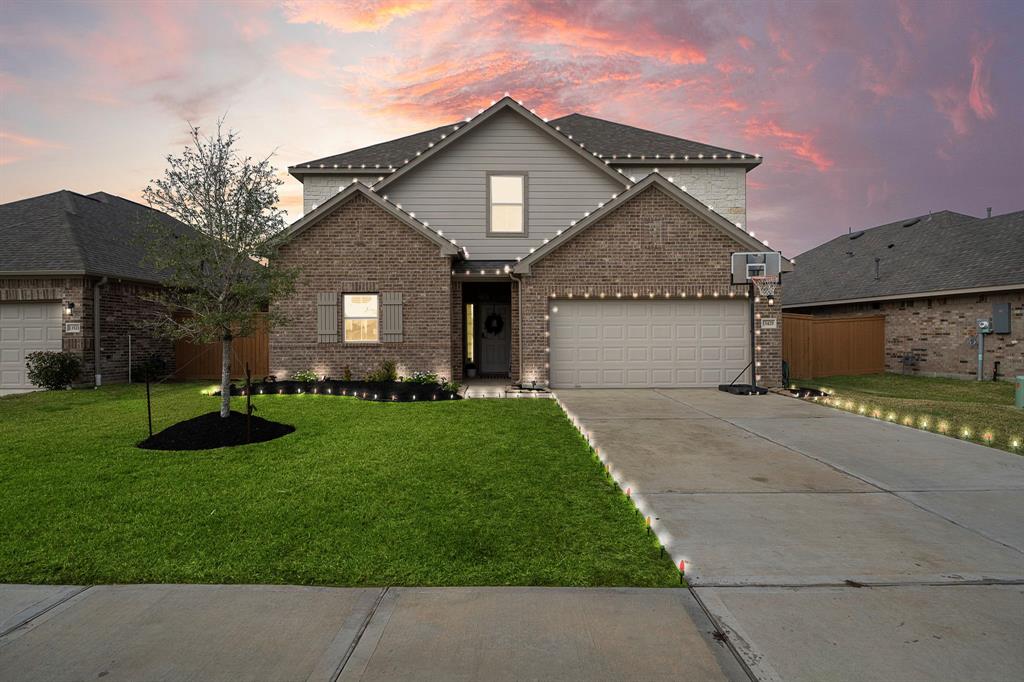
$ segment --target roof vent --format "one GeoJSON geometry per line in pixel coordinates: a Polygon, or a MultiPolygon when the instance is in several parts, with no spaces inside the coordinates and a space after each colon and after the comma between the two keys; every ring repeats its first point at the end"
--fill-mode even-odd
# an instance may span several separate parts
{"type": "Polygon", "coordinates": [[[891,244],[888,244],[887,248],[891,249],[894,248],[895,244],[893,243],[889,243],[891,244]]]}
{"type": "Polygon", "coordinates": [[[864,231],[860,231],[850,234],[849,238],[850,240],[854,240],[859,238],[864,235],[864,231]]]}
{"type": "Polygon", "coordinates": [[[921,218],[914,218],[903,223],[901,227],[910,227],[920,222],[921,218]]]}

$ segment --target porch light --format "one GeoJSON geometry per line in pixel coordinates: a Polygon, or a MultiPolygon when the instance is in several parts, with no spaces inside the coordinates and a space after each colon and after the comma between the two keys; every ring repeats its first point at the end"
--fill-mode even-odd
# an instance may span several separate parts
{"type": "Polygon", "coordinates": [[[72,315],[75,307],[75,303],[68,301],[64,307],[64,311],[66,315],[72,315]]]}

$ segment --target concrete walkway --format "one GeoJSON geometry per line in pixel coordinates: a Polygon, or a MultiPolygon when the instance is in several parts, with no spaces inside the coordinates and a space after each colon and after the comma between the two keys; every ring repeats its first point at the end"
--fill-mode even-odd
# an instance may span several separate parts
{"type": "Polygon", "coordinates": [[[86,680],[261,680],[512,680],[535,679],[582,680],[746,680],[746,675],[726,646],[714,639],[712,625],[687,589],[467,588],[399,588],[377,589],[265,586],[169,585],[98,586],[89,588],[5,585],[0,586],[0,680],[37,681],[86,680]]]}
{"type": "Polygon", "coordinates": [[[759,680],[1016,680],[1024,668],[1024,457],[779,396],[742,397],[711,390],[636,391],[558,390],[557,397],[589,432],[622,485],[630,487],[674,558],[686,558],[693,590],[759,680]]]}

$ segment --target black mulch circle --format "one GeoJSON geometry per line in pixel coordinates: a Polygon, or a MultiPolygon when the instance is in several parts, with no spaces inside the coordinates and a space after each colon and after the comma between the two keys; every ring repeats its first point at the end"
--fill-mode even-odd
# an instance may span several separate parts
{"type": "Polygon", "coordinates": [[[199,450],[241,445],[272,440],[296,431],[294,426],[271,421],[255,416],[251,417],[251,442],[246,439],[246,415],[232,410],[227,418],[221,418],[219,412],[211,412],[173,425],[157,433],[138,444],[138,448],[156,450],[199,450]]]}

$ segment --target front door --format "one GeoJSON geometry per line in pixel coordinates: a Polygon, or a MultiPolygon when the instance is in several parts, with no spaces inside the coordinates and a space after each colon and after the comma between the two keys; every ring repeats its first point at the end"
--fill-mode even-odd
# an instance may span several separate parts
{"type": "Polygon", "coordinates": [[[481,374],[492,374],[508,375],[510,367],[511,327],[510,306],[506,304],[481,303],[476,306],[475,322],[476,352],[481,374]]]}

